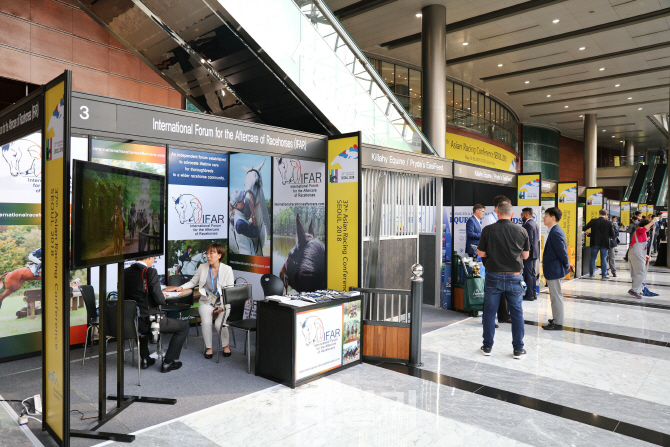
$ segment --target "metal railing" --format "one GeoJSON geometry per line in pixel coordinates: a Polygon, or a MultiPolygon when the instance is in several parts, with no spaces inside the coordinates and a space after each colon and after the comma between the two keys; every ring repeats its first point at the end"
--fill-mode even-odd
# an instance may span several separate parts
{"type": "Polygon", "coordinates": [[[518,138],[516,134],[516,129],[508,129],[503,126],[483,117],[477,115],[469,111],[457,109],[451,106],[447,106],[447,125],[470,131],[477,134],[481,135],[502,143],[518,151],[518,138]]]}

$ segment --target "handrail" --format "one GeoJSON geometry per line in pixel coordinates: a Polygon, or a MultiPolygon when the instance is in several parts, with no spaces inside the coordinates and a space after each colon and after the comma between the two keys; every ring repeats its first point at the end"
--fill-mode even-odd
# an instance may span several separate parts
{"type": "Polygon", "coordinates": [[[629,201],[635,181],[640,169],[641,164],[637,163],[635,166],[633,175],[632,175],[628,186],[626,190],[624,195],[624,199],[625,201],[629,201]]]}
{"type": "Polygon", "coordinates": [[[646,185],[652,180],[657,166],[655,162],[656,157],[651,157],[650,160],[649,167],[647,170],[647,172],[639,194],[637,202],[640,203],[646,203],[646,198],[647,192],[646,185]]]}
{"type": "Polygon", "coordinates": [[[668,192],[668,180],[667,169],[665,169],[663,180],[662,180],[660,188],[658,197],[656,203],[653,205],[658,206],[665,206],[668,192]]]}

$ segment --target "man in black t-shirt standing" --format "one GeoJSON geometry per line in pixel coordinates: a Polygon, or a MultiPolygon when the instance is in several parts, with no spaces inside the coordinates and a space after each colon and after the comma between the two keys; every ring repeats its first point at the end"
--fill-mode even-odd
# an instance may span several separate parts
{"type": "Polygon", "coordinates": [[[498,307],[502,295],[505,295],[512,322],[513,348],[513,355],[516,360],[524,357],[526,353],[523,342],[524,332],[524,324],[522,306],[522,301],[526,286],[522,276],[523,266],[523,260],[529,257],[530,245],[528,235],[525,230],[511,221],[513,213],[511,203],[501,203],[497,209],[499,220],[494,224],[487,226],[483,229],[478,249],[478,253],[485,263],[486,271],[483,322],[483,345],[480,349],[485,356],[490,356],[494,340],[495,330],[495,311],[498,307]]]}

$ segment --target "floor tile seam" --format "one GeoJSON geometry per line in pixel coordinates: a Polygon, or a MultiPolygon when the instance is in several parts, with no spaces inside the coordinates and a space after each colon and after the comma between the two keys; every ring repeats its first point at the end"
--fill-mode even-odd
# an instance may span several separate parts
{"type": "MultiPolygon", "coordinates": [[[[564,325],[562,330],[566,332],[582,333],[581,334],[598,336],[625,341],[629,341],[644,344],[665,347],[669,347],[667,342],[660,341],[638,337],[629,336],[620,334],[609,333],[581,328],[570,327],[564,325]],[[639,340],[645,340],[643,341],[637,341],[639,340]]],[[[540,322],[536,322],[528,320],[524,320],[524,324],[534,326],[542,327],[540,322]]]]}
{"type": "MultiPolygon", "coordinates": [[[[599,415],[563,405],[550,402],[540,399],[534,398],[517,393],[513,393],[493,387],[486,387],[499,395],[512,396],[518,398],[514,401],[506,400],[490,395],[478,393],[482,388],[474,392],[459,388],[453,385],[449,385],[457,389],[484,397],[486,397],[546,414],[586,425],[614,433],[614,431],[621,421],[617,419],[599,415]],[[608,422],[610,426],[614,425],[612,429],[605,428],[594,423],[589,423],[585,422],[587,416],[594,415],[602,426],[608,422]],[[543,405],[548,407],[561,409],[561,413],[546,411],[538,408],[538,405],[543,405]],[[576,416],[571,417],[567,417],[565,409],[583,415],[584,419],[576,416]],[[532,401],[536,405],[531,405],[532,401]]],[[[648,442],[648,437],[653,436],[657,436],[670,442],[670,435],[640,426],[628,424],[647,434],[647,439],[618,433],[616,434],[648,442]]],[[[435,380],[424,377],[420,372],[418,376],[414,373],[400,371],[380,365],[380,367],[386,369],[415,377],[441,385],[449,386],[435,380]]],[[[438,373],[426,371],[433,375],[445,377],[449,380],[451,377],[438,373]]],[[[469,383],[477,383],[466,380],[457,379],[469,383]]],[[[409,370],[416,370],[415,368],[405,367],[409,370]]],[[[524,422],[526,420],[522,420],[517,426],[524,422]]]]}
{"type": "Polygon", "coordinates": [[[474,318],[476,317],[470,317],[463,319],[439,328],[435,329],[431,331],[426,332],[422,334],[424,336],[434,333],[434,332],[442,330],[447,328],[448,327],[460,324],[461,323],[470,319],[474,318]]]}
{"type": "MultiPolygon", "coordinates": [[[[633,282],[631,281],[626,281],[615,279],[609,279],[608,278],[607,283],[620,283],[627,284],[633,282]]],[[[665,287],[670,287],[670,284],[659,284],[655,283],[645,282],[646,285],[658,286],[665,287]]],[[[591,281],[597,281],[597,279],[586,278],[582,278],[591,281]]]]}
{"type": "Polygon", "coordinates": [[[657,360],[649,370],[647,374],[640,384],[634,395],[636,399],[638,395],[645,384],[651,373],[656,366],[659,360],[657,358],[657,360]]]}
{"type": "MultiPolygon", "coordinates": [[[[652,332],[660,334],[666,334],[670,335],[670,329],[666,332],[646,326],[639,327],[639,326],[615,324],[611,322],[593,320],[581,318],[575,318],[564,316],[564,320],[572,320],[583,325],[588,323],[592,324],[610,326],[617,328],[635,330],[639,330],[648,332],[652,332]]],[[[543,318],[547,318],[552,314],[548,308],[546,312],[536,312],[532,310],[528,310],[524,309],[523,314],[525,318],[527,314],[532,320],[537,319],[538,321],[543,318]]]]}
{"type": "Polygon", "coordinates": [[[640,301],[620,300],[612,298],[604,298],[592,296],[582,295],[572,295],[564,293],[564,298],[574,300],[580,300],[601,302],[631,306],[646,307],[666,310],[670,310],[670,304],[652,302],[644,301],[640,301]]]}

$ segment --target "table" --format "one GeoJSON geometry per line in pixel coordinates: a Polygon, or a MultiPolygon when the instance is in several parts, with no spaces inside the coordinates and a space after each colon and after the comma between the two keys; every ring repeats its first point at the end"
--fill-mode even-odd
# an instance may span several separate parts
{"type": "Polygon", "coordinates": [[[297,307],[265,300],[258,301],[255,368],[255,375],[281,383],[292,388],[341,370],[361,363],[362,338],[363,334],[361,322],[362,308],[362,295],[297,307]]]}

